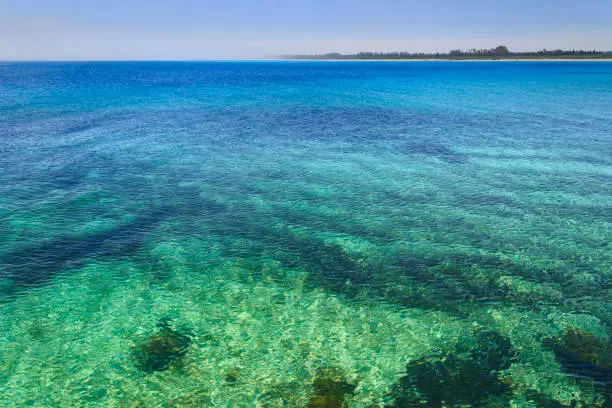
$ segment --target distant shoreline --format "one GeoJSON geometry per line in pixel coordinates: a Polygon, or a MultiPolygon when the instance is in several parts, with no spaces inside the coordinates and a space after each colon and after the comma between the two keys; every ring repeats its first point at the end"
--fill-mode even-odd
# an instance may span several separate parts
{"type": "Polygon", "coordinates": [[[587,62],[612,62],[612,58],[453,58],[358,58],[343,58],[339,59],[329,58],[300,58],[279,57],[275,58],[215,59],[172,60],[78,60],[0,60],[0,65],[31,64],[72,64],[95,63],[191,63],[214,62],[578,62],[582,61],[587,62]]]}
{"type": "Polygon", "coordinates": [[[281,58],[292,60],[351,60],[362,61],[368,60],[437,61],[612,61],[612,50],[565,50],[561,49],[549,50],[544,49],[537,51],[510,51],[505,45],[500,45],[494,48],[486,49],[457,49],[446,52],[439,52],[419,53],[403,51],[388,52],[364,51],[344,54],[335,52],[331,53],[297,54],[284,54],[281,58]]]}
{"type": "Polygon", "coordinates": [[[371,58],[367,59],[353,58],[339,59],[327,58],[283,58],[282,61],[307,61],[312,62],[317,61],[340,62],[344,61],[349,62],[411,62],[409,61],[418,62],[565,62],[577,62],[581,61],[590,62],[595,62],[599,61],[604,62],[612,62],[612,58],[453,58],[371,58]]]}

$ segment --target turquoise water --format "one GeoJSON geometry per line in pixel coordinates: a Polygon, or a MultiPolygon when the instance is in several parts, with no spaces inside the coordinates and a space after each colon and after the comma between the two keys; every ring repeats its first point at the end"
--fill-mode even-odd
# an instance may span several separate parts
{"type": "Polygon", "coordinates": [[[208,62],[204,63],[63,63],[0,64],[0,407],[605,407],[612,395],[611,323],[612,153],[612,62],[208,62]]]}

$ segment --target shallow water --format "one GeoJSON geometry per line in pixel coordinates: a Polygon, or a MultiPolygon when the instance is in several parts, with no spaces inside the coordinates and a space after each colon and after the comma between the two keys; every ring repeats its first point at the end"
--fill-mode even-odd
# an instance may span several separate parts
{"type": "Polygon", "coordinates": [[[610,276],[612,261],[612,62],[210,62],[206,63],[133,63],[7,64],[0,71],[0,407],[90,407],[439,407],[446,406],[503,407],[603,407],[611,401],[612,384],[610,276]]]}

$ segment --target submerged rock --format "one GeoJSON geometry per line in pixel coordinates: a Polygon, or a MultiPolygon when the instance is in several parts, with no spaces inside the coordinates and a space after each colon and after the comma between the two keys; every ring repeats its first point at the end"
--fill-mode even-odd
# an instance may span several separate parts
{"type": "Polygon", "coordinates": [[[505,337],[498,332],[494,331],[483,331],[478,335],[477,342],[478,346],[471,350],[472,358],[483,370],[496,371],[504,370],[509,368],[516,354],[509,339],[505,337]]]}
{"type": "Polygon", "coordinates": [[[526,394],[527,399],[531,402],[535,404],[539,408],[571,408],[576,407],[577,404],[576,401],[572,401],[570,405],[565,405],[544,394],[537,392],[533,390],[529,390],[526,394]]]}
{"type": "Polygon", "coordinates": [[[498,379],[496,373],[487,371],[475,361],[462,359],[454,355],[450,355],[440,360],[420,359],[410,363],[406,366],[407,375],[400,379],[398,396],[393,407],[399,408],[408,407],[421,407],[466,406],[506,406],[510,389],[498,379]]]}
{"type": "Polygon", "coordinates": [[[340,408],[344,407],[346,394],[352,394],[356,387],[345,380],[343,375],[338,370],[332,369],[320,370],[313,382],[314,393],[308,405],[309,408],[340,408]]]}
{"type": "Polygon", "coordinates": [[[496,332],[490,331],[484,331],[478,337],[478,345],[466,353],[460,348],[447,356],[424,357],[408,363],[406,367],[406,375],[400,378],[396,391],[395,403],[388,408],[433,407],[457,407],[461,406],[482,407],[506,407],[511,396],[511,388],[499,379],[498,372],[510,366],[515,353],[508,339],[496,332]]]}
{"type": "Polygon", "coordinates": [[[552,349],[558,362],[561,364],[563,370],[572,375],[593,380],[596,386],[609,396],[612,392],[612,348],[609,343],[599,339],[592,334],[575,328],[569,328],[559,337],[545,340],[544,344],[552,349]]]}
{"type": "Polygon", "coordinates": [[[228,385],[232,386],[236,384],[239,380],[240,378],[240,374],[241,368],[237,367],[228,372],[225,376],[225,380],[228,385]]]}
{"type": "Polygon", "coordinates": [[[150,373],[167,370],[173,362],[183,356],[186,352],[191,340],[188,336],[177,331],[171,328],[167,319],[163,319],[158,325],[159,331],[149,337],[145,343],[138,347],[135,354],[140,368],[145,372],[150,373]]]}

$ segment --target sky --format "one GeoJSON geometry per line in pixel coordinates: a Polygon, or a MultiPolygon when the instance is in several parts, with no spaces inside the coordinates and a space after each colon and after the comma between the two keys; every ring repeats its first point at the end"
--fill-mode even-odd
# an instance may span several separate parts
{"type": "Polygon", "coordinates": [[[421,52],[448,51],[452,49],[489,48],[502,44],[516,51],[563,48],[612,50],[612,0],[363,0],[217,0],[0,0],[0,60],[177,60],[260,58],[271,58],[288,54],[305,54],[333,52],[350,53],[362,51],[400,51],[421,52]]]}

